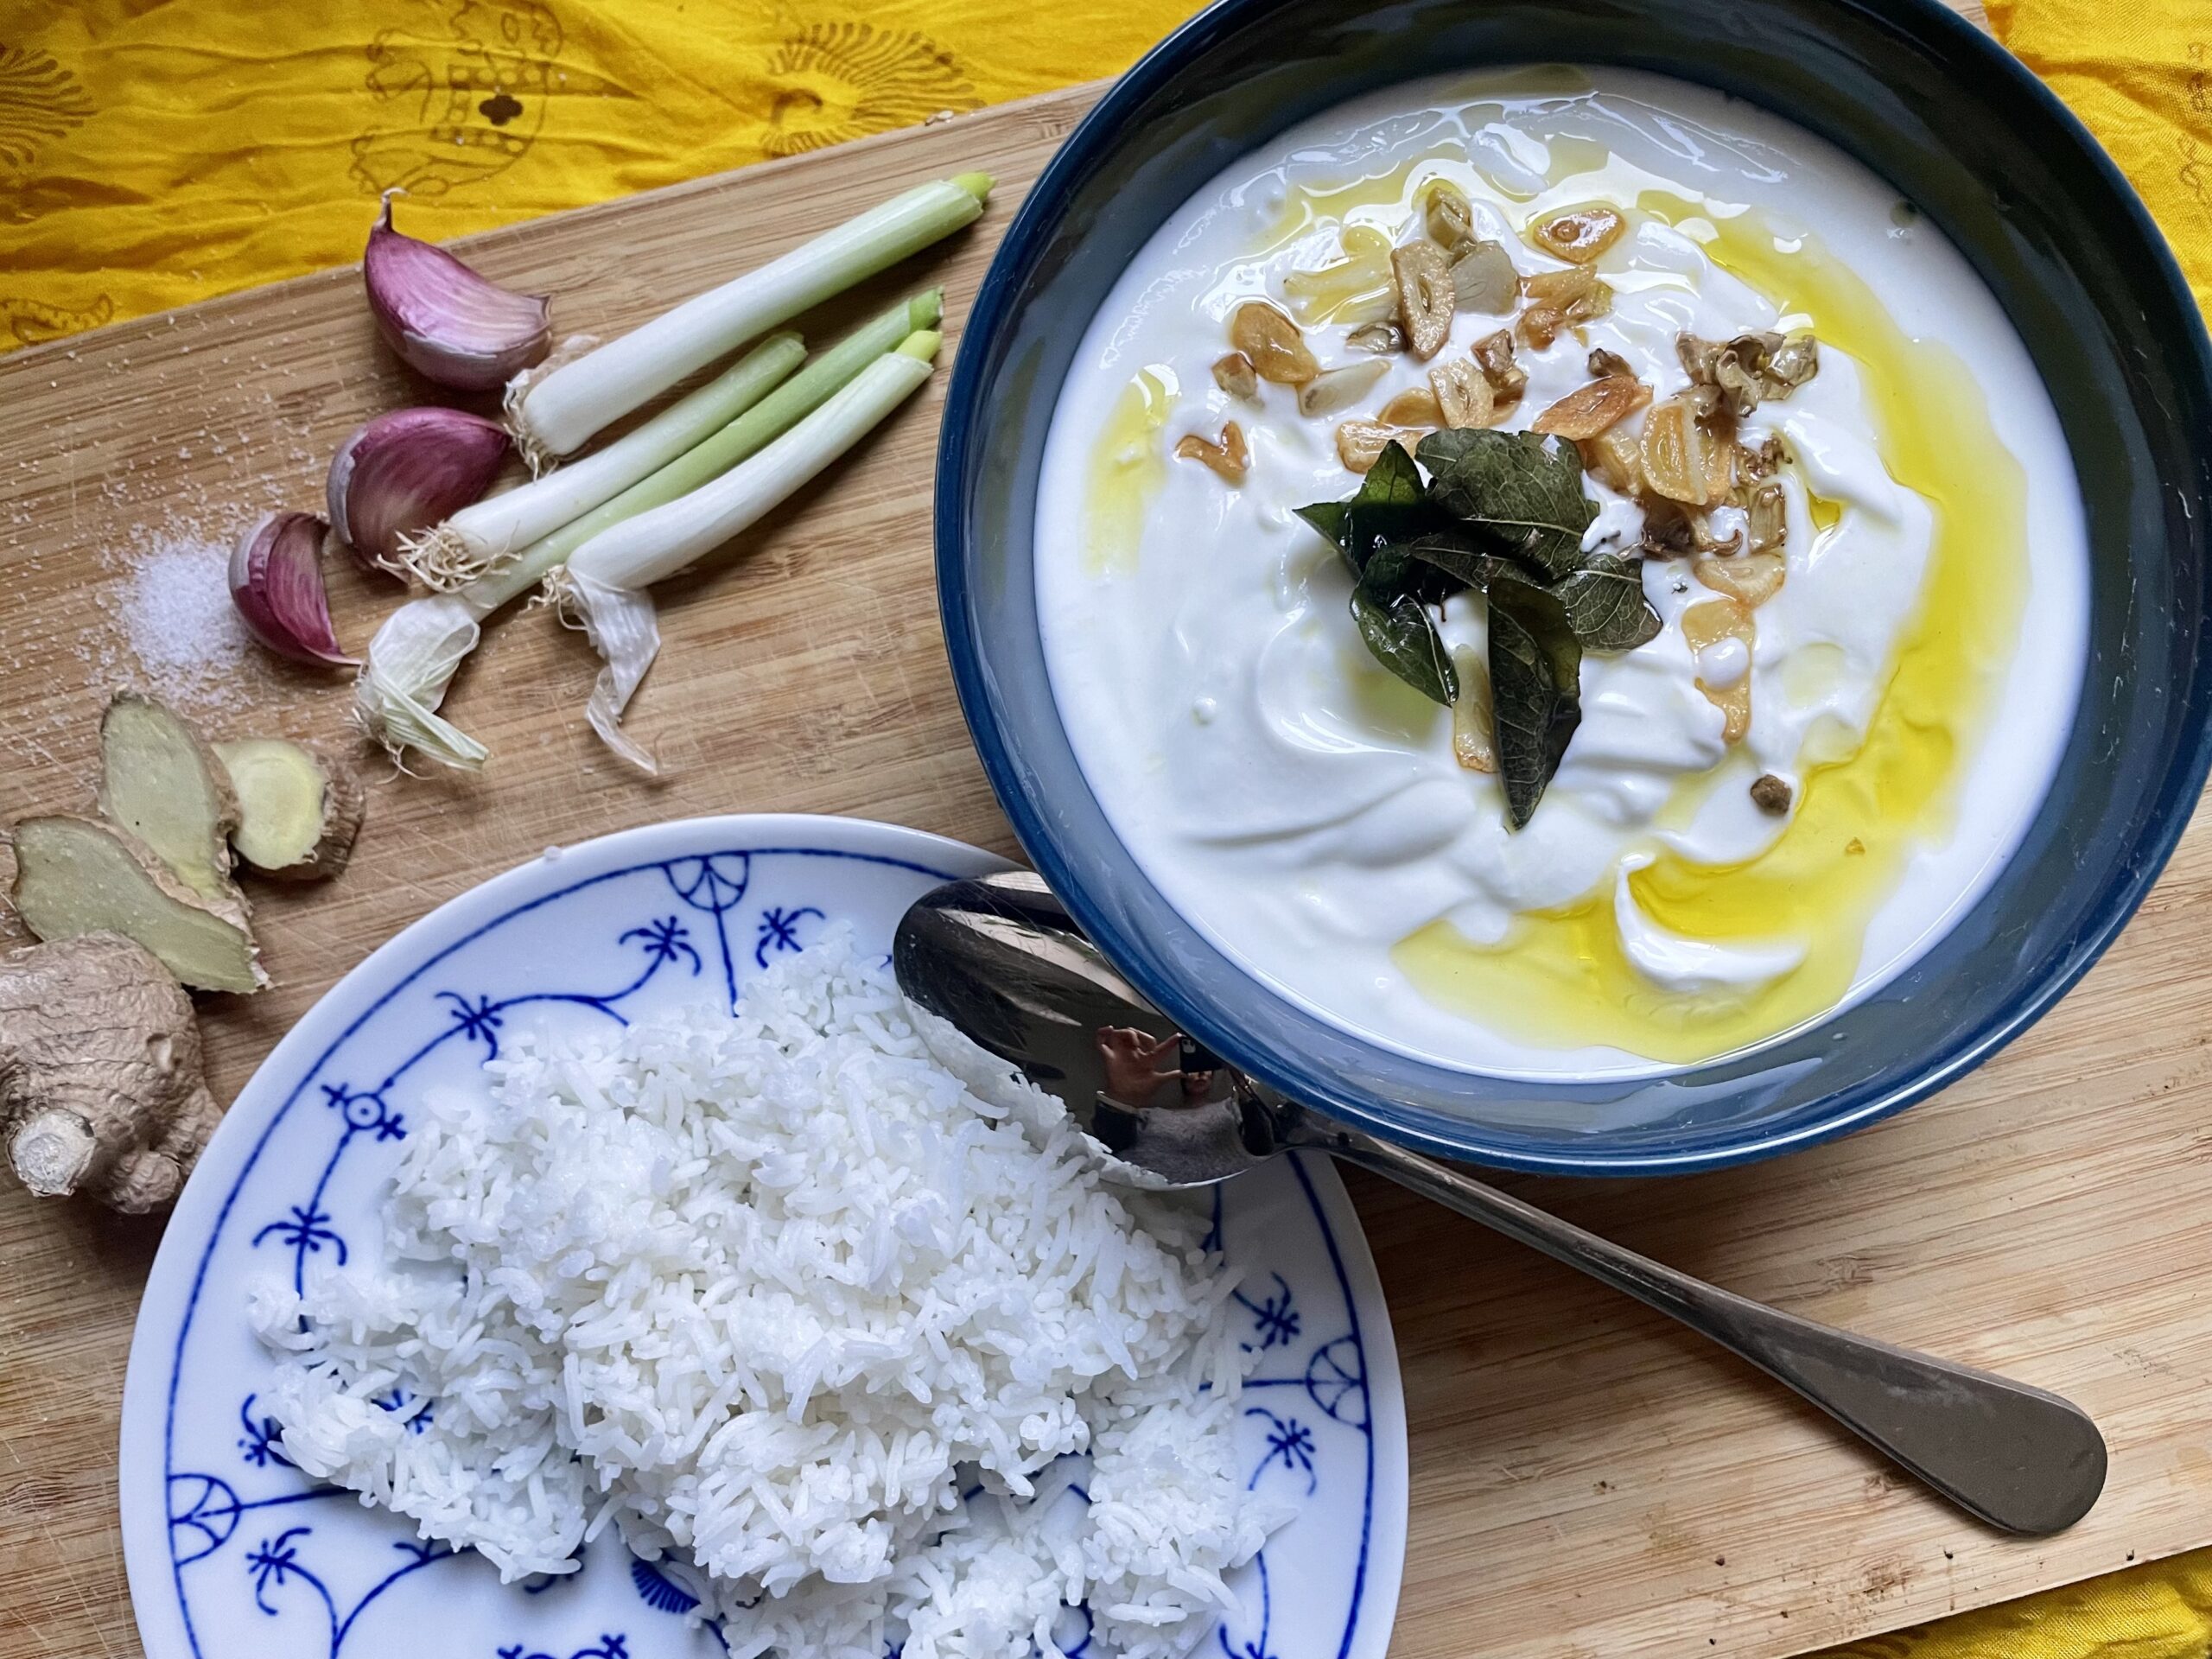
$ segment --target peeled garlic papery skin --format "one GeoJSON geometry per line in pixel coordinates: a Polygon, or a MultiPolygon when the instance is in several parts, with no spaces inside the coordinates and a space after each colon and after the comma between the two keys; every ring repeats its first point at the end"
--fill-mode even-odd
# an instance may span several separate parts
{"type": "Polygon", "coordinates": [[[544,358],[552,343],[549,301],[543,296],[518,294],[492,283],[442,248],[397,232],[391,223],[391,192],[387,190],[364,254],[363,274],[368,301],[382,336],[405,363],[439,385],[463,391],[486,391],[502,387],[512,375],[544,358]]]}
{"type": "Polygon", "coordinates": [[[327,526],[321,518],[296,511],[268,513],[245,533],[233,551],[227,576],[232,602],[249,632],[266,648],[295,660],[334,666],[357,665],[339,646],[328,611],[320,555],[327,526]]]}
{"type": "Polygon", "coordinates": [[[401,537],[426,530],[483,498],[498,475],[510,446],[504,426],[475,415],[442,407],[417,407],[390,411],[362,425],[341,446],[332,461],[327,487],[329,521],[338,537],[364,565],[404,575],[401,537]]]}

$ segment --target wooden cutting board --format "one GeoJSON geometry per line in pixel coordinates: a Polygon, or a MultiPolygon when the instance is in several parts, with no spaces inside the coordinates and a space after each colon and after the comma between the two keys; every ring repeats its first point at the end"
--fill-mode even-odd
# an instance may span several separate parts
{"type": "MultiPolygon", "coordinates": [[[[1790,1655],[2212,1541],[2212,836],[2201,821],[2125,939],[2056,1013],[1974,1078],[1889,1125],[1775,1165],[1660,1184],[1510,1184],[1589,1226],[1754,1296],[2062,1389],[2096,1414],[2114,1451],[2108,1494],[2087,1522],[2052,1541],[1997,1539],[1891,1474],[1808,1409],[1674,1326],[1392,1188],[1354,1177],[1399,1331],[1411,1416],[1414,1510],[1396,1651],[1406,1659],[1480,1656],[1790,1655]]],[[[968,745],[943,659],[931,587],[927,503],[942,377],[805,505],[779,515],[735,557],[679,585],[662,611],[668,645],[634,709],[633,728],[667,763],[669,781],[647,785],[605,755],[580,717],[593,661],[542,613],[499,622],[449,705],[496,754],[481,780],[379,772],[353,869],[327,889],[255,890],[275,989],[205,1007],[213,1083],[230,1099],[283,1029],[372,947],[435,905],[548,846],[678,815],[776,809],[869,815],[1015,851],[968,745]]],[[[87,803],[99,705],[111,683],[183,690],[219,735],[273,730],[345,741],[345,690],[310,671],[214,661],[181,589],[156,577],[272,505],[319,506],[327,454],[356,422],[414,393],[378,345],[348,270],[0,359],[0,817],[87,803]]],[[[137,1654],[117,1538],[113,1451],[128,1334],[160,1225],[30,1201],[10,1186],[0,1217],[0,1656],[137,1654]]],[[[984,166],[1003,182],[982,224],[842,308],[848,316],[928,276],[947,282],[953,334],[1011,207],[1096,92],[1079,90],[487,235],[470,252],[493,276],[554,295],[563,329],[616,330],[919,179],[984,166]]],[[[334,598],[342,637],[364,641],[394,590],[344,572],[334,598]]]]}

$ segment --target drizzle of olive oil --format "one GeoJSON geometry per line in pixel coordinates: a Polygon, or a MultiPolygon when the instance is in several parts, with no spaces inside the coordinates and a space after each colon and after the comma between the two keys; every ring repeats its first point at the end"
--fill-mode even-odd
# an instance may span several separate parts
{"type": "MultiPolygon", "coordinates": [[[[1472,73],[1458,84],[1452,95],[1489,99],[1540,97],[1560,98],[1587,94],[1594,89],[1587,72],[1570,63],[1529,64],[1505,70],[1487,68],[1472,73]]],[[[1506,111],[1502,103],[1486,105],[1502,118],[1506,111]]]]}
{"type": "MultiPolygon", "coordinates": [[[[1993,430],[1982,392],[1965,366],[1936,342],[1908,339],[1866,283],[1809,238],[1781,244],[1751,213],[1714,213],[1709,205],[1649,192],[1638,206],[1697,237],[1713,259],[1812,326],[1821,341],[1861,364],[1877,418],[1878,451],[1893,478],[1930,501],[1936,518],[1921,599],[1863,741],[1839,744],[1833,731],[1810,734],[1796,814],[1768,850],[1741,863],[1710,867],[1665,850],[1629,878],[1631,895],[1655,924],[1684,937],[1713,941],[1795,939],[1808,951],[1798,969],[1751,989],[1687,995],[1668,991],[1643,976],[1626,956],[1614,918],[1611,881],[1573,904],[1518,918],[1500,943],[1479,946],[1442,920],[1410,935],[1394,953],[1401,970],[1428,998],[1529,1042],[1558,1046],[1609,1046],[1665,1063],[1690,1064],[1751,1046],[1820,1017],[1846,995],[1859,966],[1868,927],[1916,847],[1940,841],[1952,823],[1959,770],[1986,720],[2022,621],[2026,541],[2024,473],[1993,430]]],[[[1784,695],[1815,694],[1824,662],[1784,679],[1784,695]]],[[[1834,529],[1840,505],[1814,499],[1813,522],[1823,536],[1834,529]]]]}
{"type": "Polygon", "coordinates": [[[1380,320],[1390,315],[1395,305],[1390,255],[1392,238],[1370,225],[1345,226],[1340,238],[1345,257],[1314,269],[1289,271],[1283,281],[1284,292],[1295,320],[1304,327],[1316,327],[1341,321],[1351,324],[1380,320]]]}
{"type": "Polygon", "coordinates": [[[1085,530],[1085,569],[1092,577],[1130,573],[1136,565],[1150,501],[1166,481],[1167,461],[1162,434],[1179,389],[1173,371],[1162,364],[1141,369],[1119,394],[1091,450],[1085,530]]]}
{"type": "Polygon", "coordinates": [[[1372,226],[1394,244],[1421,189],[1433,177],[1445,175],[1452,165],[1464,164],[1464,146],[1441,145],[1402,161],[1383,170],[1322,188],[1297,184],[1287,190],[1281,207],[1268,227],[1255,257],[1265,258],[1321,226],[1337,226],[1342,231],[1372,226]]]}
{"type": "Polygon", "coordinates": [[[1548,164],[1544,173],[1548,185],[1554,188],[1582,175],[1604,173],[1613,155],[1600,139],[1572,134],[1560,134],[1546,141],[1548,164]]]}

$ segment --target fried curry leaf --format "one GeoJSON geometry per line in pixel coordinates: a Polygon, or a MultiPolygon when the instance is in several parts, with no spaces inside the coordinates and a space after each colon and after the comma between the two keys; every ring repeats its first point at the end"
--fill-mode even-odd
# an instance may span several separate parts
{"type": "Polygon", "coordinates": [[[1552,585],[1550,591],[1560,600],[1575,640],[1585,649],[1609,652],[1633,650],[1657,636],[1663,624],[1647,598],[1643,585],[1641,559],[1599,550],[1585,556],[1582,568],[1552,585]]]}
{"type": "Polygon", "coordinates": [[[1407,577],[1414,564],[1414,542],[1389,541],[1374,548],[1359,573],[1357,584],[1379,601],[1384,601],[1408,588],[1407,577]]]}
{"type": "Polygon", "coordinates": [[[1580,568],[1582,537],[1595,516],[1596,508],[1584,490],[1581,457],[1573,444],[1533,433],[1510,433],[1485,428],[1465,428],[1433,433],[1421,441],[1417,459],[1430,473],[1429,497],[1440,508],[1484,530],[1503,551],[1541,571],[1547,581],[1559,581],[1580,568]]]}
{"type": "Polygon", "coordinates": [[[1580,720],[1579,679],[1581,653],[1561,601],[1550,592],[1515,577],[1493,578],[1489,589],[1489,661],[1496,751],[1506,797],[1508,823],[1516,831],[1528,823],[1555,773],[1580,720]]]}
{"type": "Polygon", "coordinates": [[[1453,579],[1453,585],[1485,592],[1493,577],[1516,577],[1536,584],[1547,580],[1542,574],[1482,544],[1481,538],[1462,524],[1447,531],[1429,532],[1404,545],[1403,552],[1412,559],[1429,565],[1453,579]]]}
{"type": "Polygon", "coordinates": [[[1353,589],[1351,609],[1364,641],[1374,657],[1394,674],[1433,701],[1449,708],[1457,700],[1459,690],[1457,672],[1427,607],[1410,594],[1376,595],[1363,583],[1353,589]]]}
{"type": "Polygon", "coordinates": [[[1430,524],[1433,515],[1413,459],[1400,444],[1388,444],[1364,478],[1359,489],[1348,501],[1317,503],[1296,509],[1298,515],[1337,546],[1355,577],[1363,576],[1373,556],[1382,548],[1411,540],[1430,524]]]}
{"type": "Polygon", "coordinates": [[[1385,550],[1389,554],[1405,554],[1447,575],[1456,586],[1487,592],[1493,580],[1503,578],[1544,587],[1561,602],[1575,640],[1586,649],[1612,652],[1633,649],[1656,637],[1663,625],[1643,592],[1641,560],[1600,550],[1584,556],[1581,568],[1557,582],[1547,582],[1526,566],[1505,556],[1468,545],[1465,537],[1431,533],[1402,548],[1385,550]]]}
{"type": "Polygon", "coordinates": [[[1369,557],[1358,581],[1375,598],[1386,601],[1402,593],[1426,602],[1439,604],[1471,584],[1447,567],[1424,559],[1421,550],[1434,538],[1426,533],[1410,541],[1391,541],[1378,546],[1369,557]]]}
{"type": "Polygon", "coordinates": [[[1453,593],[1470,588],[1489,595],[1489,670],[1497,756],[1512,829],[1527,824],[1556,772],[1581,718],[1579,682],[1582,652],[1631,650],[1656,636],[1662,623],[1643,594],[1641,561],[1611,550],[1582,551],[1581,541],[1597,512],[1584,488],[1580,454],[1572,445],[1534,434],[1461,428],[1423,438],[1416,458],[1389,444],[1350,499],[1298,508],[1300,516],[1337,546],[1356,580],[1350,606],[1365,645],[1381,664],[1432,701],[1449,708],[1459,699],[1459,679],[1431,608],[1453,593]]]}

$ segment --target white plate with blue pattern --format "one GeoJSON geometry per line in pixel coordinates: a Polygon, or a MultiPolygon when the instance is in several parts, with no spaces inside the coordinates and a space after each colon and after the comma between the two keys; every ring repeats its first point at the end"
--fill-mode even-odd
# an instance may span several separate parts
{"type": "MultiPolygon", "coordinates": [[[[380,1249],[379,1199],[425,1088],[467,1082],[512,1027],[562,1005],[583,1019],[619,1022],[712,992],[734,998],[747,978],[835,921],[850,921],[864,947],[885,950],[907,903],[937,881],[1005,868],[990,854],[910,830],[840,818],[731,816],[652,826],[555,851],[453,900],[378,950],[331,991],[278,1046],[233,1105],[180,1199],[153,1269],[137,1321],[124,1400],[119,1477],[124,1544],[137,1622],[150,1659],[717,1659],[719,1632],[685,1618],[696,1603],[683,1587],[607,1537],[593,1544],[578,1574],[505,1587],[480,1560],[417,1540],[412,1525],[303,1478],[285,1461],[258,1400],[271,1369],[245,1316],[250,1284],[380,1249]]],[[[1200,1659],[1383,1659],[1398,1594],[1408,1504],[1404,1410],[1388,1317],[1358,1221],[1332,1167],[1320,1159],[1281,1161],[1217,1191],[1217,1228],[1226,1258],[1245,1272],[1237,1305],[1257,1360],[1241,1430],[1252,1483],[1301,1500],[1300,1513],[1234,1581],[1242,1605],[1199,1649],[1200,1659]]],[[[420,1417],[437,1402],[394,1397],[388,1408],[420,1417]]]]}

